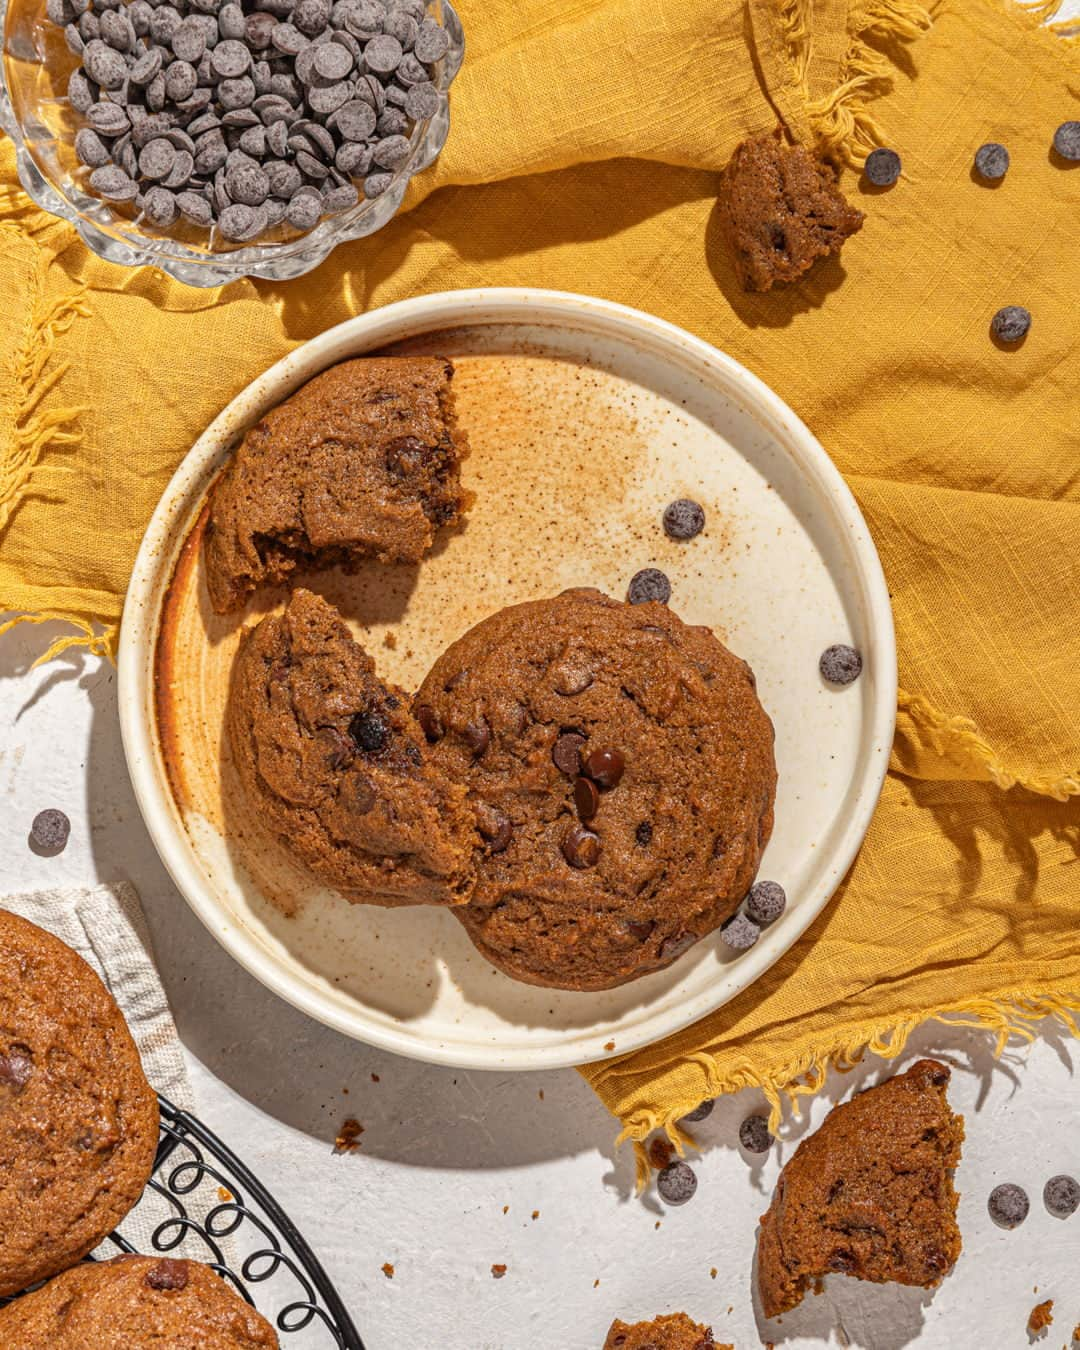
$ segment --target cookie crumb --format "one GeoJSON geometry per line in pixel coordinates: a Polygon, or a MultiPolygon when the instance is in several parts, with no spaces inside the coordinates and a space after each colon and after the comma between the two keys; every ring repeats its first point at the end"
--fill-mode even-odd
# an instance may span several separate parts
{"type": "Polygon", "coordinates": [[[507,1266],[504,1264],[493,1264],[491,1267],[491,1274],[494,1279],[502,1279],[505,1275],[507,1271],[507,1266]]]}
{"type": "Polygon", "coordinates": [[[671,1163],[674,1153],[673,1145],[664,1137],[658,1137],[651,1141],[648,1151],[648,1158],[654,1169],[658,1171],[662,1170],[671,1163]]]}
{"type": "Polygon", "coordinates": [[[600,1281],[598,1277],[594,1282],[593,1289],[598,1288],[600,1284],[600,1281]]]}
{"type": "Polygon", "coordinates": [[[397,639],[396,634],[392,631],[388,631],[384,634],[383,645],[390,650],[395,650],[397,646],[397,639]]]}
{"type": "Polygon", "coordinates": [[[509,1205],[504,1205],[502,1211],[504,1215],[508,1213],[510,1208],[509,1205]]]}
{"type": "Polygon", "coordinates": [[[377,1073],[373,1073],[370,1075],[372,1083],[377,1083],[381,1082],[380,1077],[377,1073]]]}
{"type": "Polygon", "coordinates": [[[539,1089],[538,1094],[539,1100],[544,1101],[544,1089],[539,1089]]]}
{"type": "Polygon", "coordinates": [[[614,1051],[615,1047],[615,1041],[608,1041],[604,1046],[605,1051],[609,1052],[614,1051]]]}
{"type": "Polygon", "coordinates": [[[343,1123],[335,1140],[333,1153],[338,1154],[351,1153],[360,1147],[360,1135],[364,1132],[364,1128],[355,1118],[349,1117],[343,1123]]]}
{"type": "Polygon", "coordinates": [[[217,1189],[218,1196],[222,1203],[227,1203],[233,1200],[233,1195],[225,1186],[221,1185],[217,1189]]]}
{"type": "Polygon", "coordinates": [[[392,1263],[386,1262],[381,1267],[383,1275],[388,1279],[393,1279],[395,1274],[395,1267],[392,1263]]]}
{"type": "Polygon", "coordinates": [[[718,1271],[715,1267],[710,1269],[710,1277],[715,1280],[717,1277],[718,1271]]]}
{"type": "Polygon", "coordinates": [[[1053,1321],[1052,1313],[1054,1301],[1050,1299],[1038,1304],[1032,1309],[1027,1323],[1028,1329],[1033,1335],[1037,1335],[1051,1325],[1053,1321]]]}
{"type": "Polygon", "coordinates": [[[661,1221],[657,1219],[654,1226],[656,1230],[659,1230],[661,1226],[661,1221]]]}
{"type": "Polygon", "coordinates": [[[539,1218],[540,1214],[540,1210],[533,1210],[531,1217],[534,1221],[539,1218]]]}

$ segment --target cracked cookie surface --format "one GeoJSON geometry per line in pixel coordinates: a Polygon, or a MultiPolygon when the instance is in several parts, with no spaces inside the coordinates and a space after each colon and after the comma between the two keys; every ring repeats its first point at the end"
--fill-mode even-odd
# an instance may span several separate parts
{"type": "Polygon", "coordinates": [[[740,143],[722,174],[719,196],[719,217],[734,258],[738,278],[746,291],[768,291],[772,286],[798,280],[819,258],[838,253],[846,239],[862,228],[864,214],[849,205],[839,190],[833,169],[801,145],[788,146],[777,134],[766,134],[740,143]]]}
{"type": "Polygon", "coordinates": [[[772,828],[776,778],[772,725],[757,699],[752,672],[706,629],[688,627],[663,605],[619,603],[591,589],[506,608],[477,625],[436,660],[413,705],[431,745],[433,759],[451,780],[467,784],[482,840],[472,901],[455,912],[481,953],[515,979],[565,989],[592,990],[612,987],[670,964],[729,917],[750,887],[772,828]]]}
{"type": "Polygon", "coordinates": [[[386,563],[417,563],[432,546],[437,529],[457,522],[469,503],[458,474],[466,443],[456,424],[451,387],[453,364],[441,358],[355,358],[317,375],[250,430],[212,489],[204,546],[207,584],[213,608],[220,614],[241,608],[258,585],[280,583],[295,571],[337,565],[348,567],[370,558],[386,563]]]}
{"type": "Polygon", "coordinates": [[[464,791],[431,762],[425,737],[409,710],[408,695],[377,678],[372,659],[355,640],[337,610],[313,593],[297,588],[283,614],[269,616],[244,635],[233,666],[225,721],[236,769],[250,808],[270,831],[321,880],[351,901],[391,906],[399,904],[458,904],[468,898],[476,833],[464,791]]]}
{"type": "Polygon", "coordinates": [[[158,1140],[158,1107],[122,1013],[96,974],[79,955],[55,937],[18,916],[0,910],[0,1296],[16,1292],[82,1259],[114,1228],[138,1200],[151,1173],[158,1140]]]}
{"type": "Polygon", "coordinates": [[[0,1310],[0,1344],[25,1350],[165,1350],[276,1350],[280,1342],[269,1323],[207,1266],[190,1260],[134,1255],[80,1265],[60,1275],[40,1289],[0,1310]]]}
{"type": "Polygon", "coordinates": [[[758,1280],[765,1316],[772,1317],[798,1306],[808,1289],[831,1271],[875,1282],[891,1282],[928,1288],[936,1286],[952,1268],[962,1248],[956,1218],[957,1196],[950,1173],[959,1164],[964,1120],[950,1111],[946,1094],[951,1070],[936,1061],[922,1060],[907,1071],[869,1089],[833,1109],[816,1132],[802,1141],[780,1175],[770,1207],[761,1222],[758,1240],[758,1280]]]}

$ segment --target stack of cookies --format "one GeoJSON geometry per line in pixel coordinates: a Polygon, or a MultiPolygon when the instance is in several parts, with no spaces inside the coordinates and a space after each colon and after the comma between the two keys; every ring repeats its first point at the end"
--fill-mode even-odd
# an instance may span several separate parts
{"type": "MultiPolygon", "coordinates": [[[[297,587],[284,608],[245,633],[235,660],[226,714],[228,741],[249,813],[321,881],[354,903],[449,907],[484,956],[513,978],[542,986],[584,991],[608,989],[669,965],[733,916],[752,884],[771,833],[776,782],[772,725],[758,700],[753,672],[706,628],[689,627],[656,599],[631,605],[585,588],[499,610],[449,646],[414,694],[384,682],[336,609],[313,593],[297,587]]],[[[202,543],[209,602],[221,614],[242,609],[257,587],[329,566],[354,567],[365,560],[418,563],[440,529],[457,523],[471,503],[459,477],[467,443],[454,415],[452,363],[438,357],[349,360],[314,379],[250,431],[212,490],[202,543]]]]}
{"type": "Polygon", "coordinates": [[[259,1350],[278,1345],[273,1329],[206,1267],[190,1261],[133,1256],[107,1261],[84,1262],[137,1203],[152,1172],[158,1143],[158,1101],[144,1074],[137,1049],[118,1006],[90,967],[62,942],[16,915],[0,910],[0,1301],[45,1281],[42,1287],[0,1307],[0,1345],[26,1350],[179,1350],[194,1343],[259,1350]]]}

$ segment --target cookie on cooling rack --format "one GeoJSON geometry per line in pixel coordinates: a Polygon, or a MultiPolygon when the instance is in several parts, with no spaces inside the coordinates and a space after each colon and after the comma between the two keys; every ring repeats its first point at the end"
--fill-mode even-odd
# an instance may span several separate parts
{"type": "MultiPolygon", "coordinates": [[[[81,1260],[114,1228],[138,1200],[152,1171],[158,1139],[158,1106],[122,1014],[94,971],[63,942],[18,916],[0,910],[0,1296],[14,1293],[81,1260]]],[[[0,1344],[13,1345],[13,1341],[0,1335],[0,1344]]]]}
{"type": "Polygon", "coordinates": [[[189,1260],[141,1256],[121,1256],[109,1261],[84,1263],[54,1278],[40,1289],[0,1309],[0,1344],[22,1350],[163,1350],[192,1350],[197,1346],[212,1350],[276,1350],[280,1342],[270,1324],[207,1266],[189,1260]]]}
{"type": "Polygon", "coordinates": [[[669,965],[728,918],[748,892],[772,829],[776,780],[772,725],[756,696],[753,672],[706,628],[687,626],[662,603],[626,604],[586,588],[500,610],[474,627],[439,657],[418,694],[413,708],[431,743],[431,758],[450,780],[467,784],[485,846],[477,857],[477,882],[469,903],[453,910],[482,954],[512,977],[529,983],[573,990],[608,989],[669,965]]]}
{"type": "Polygon", "coordinates": [[[369,558],[388,563],[417,563],[431,547],[437,530],[458,520],[469,502],[458,471],[467,446],[456,425],[451,388],[453,364],[440,358],[364,358],[345,362],[315,377],[251,429],[213,489],[205,541],[206,578],[213,608],[221,614],[241,608],[258,585],[280,583],[298,569],[354,564],[369,558]]]}

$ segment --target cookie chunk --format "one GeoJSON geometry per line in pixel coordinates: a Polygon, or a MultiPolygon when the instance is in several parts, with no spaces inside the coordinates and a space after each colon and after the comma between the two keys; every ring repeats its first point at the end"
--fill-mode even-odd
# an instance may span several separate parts
{"type": "Polygon", "coordinates": [[[279,1342],[270,1324],[207,1266],[188,1260],[143,1256],[121,1256],[109,1261],[86,1263],[59,1275],[40,1289],[0,1309],[0,1344],[22,1350],[186,1350],[277,1350],[279,1342]]]}
{"type": "Polygon", "coordinates": [[[379,904],[457,904],[468,898],[476,833],[463,790],[431,763],[425,736],[409,711],[408,695],[377,679],[373,663],[334,608],[318,596],[298,588],[281,616],[269,616],[244,635],[235,659],[226,709],[226,727],[240,783],[253,814],[321,880],[352,901],[379,904]]]}
{"type": "Polygon", "coordinates": [[[940,1063],[924,1059],[908,1070],[834,1108],[816,1133],[803,1141],[781,1173],[769,1211],[762,1219],[758,1239],[758,1277],[764,1313],[770,1318],[798,1306],[808,1288],[827,1273],[838,1272],[878,1283],[888,1281],[927,1288],[936,1286],[952,1268],[963,1245],[955,1217],[958,1198],[950,1173],[959,1164],[964,1120],[951,1112],[945,1093],[951,1071],[940,1063]]]}
{"type": "Polygon", "coordinates": [[[432,545],[437,528],[457,522],[467,503],[458,472],[465,441],[456,426],[451,388],[452,364],[440,358],[372,358],[347,361],[317,376],[250,430],[212,491],[204,546],[207,584],[212,605],[220,614],[241,608],[259,584],[283,582],[294,570],[356,564],[371,557],[385,563],[418,562],[432,545]]]}
{"type": "Polygon", "coordinates": [[[730,1345],[719,1345],[714,1340],[711,1328],[694,1323],[685,1313],[675,1313],[661,1316],[651,1321],[628,1324],[616,1319],[609,1330],[603,1350],[734,1350],[730,1345]]]}
{"type": "Polygon", "coordinates": [[[437,763],[453,781],[467,783],[483,842],[472,901],[455,913],[482,954],[516,980],[572,990],[607,989],[668,965],[732,914],[753,880],[772,827],[776,778],[772,725],[756,697],[753,673],[706,629],[688,627],[660,603],[625,604],[588,589],[505,609],[479,624],[442,654],[425,680],[414,706],[437,763]]]}
{"type": "MultiPolygon", "coordinates": [[[[158,1100],[146,1080],[135,1044],[116,1003],[87,963],[57,938],[15,915],[0,910],[0,1296],[12,1294],[81,1260],[114,1228],[138,1200],[151,1174],[158,1140],[158,1100]]],[[[16,1344],[0,1333],[0,1345],[16,1344]]]]}
{"type": "Polygon", "coordinates": [[[759,136],[739,144],[722,175],[719,198],[720,221],[733,255],[739,280],[747,291],[768,291],[773,285],[791,282],[804,275],[818,258],[839,252],[845,240],[862,228],[864,214],[849,205],[839,191],[834,170],[801,145],[787,146],[778,133],[759,136]]]}

